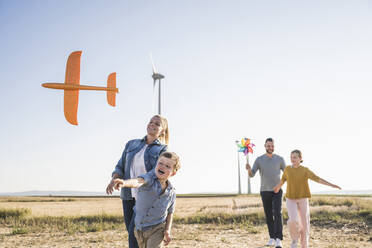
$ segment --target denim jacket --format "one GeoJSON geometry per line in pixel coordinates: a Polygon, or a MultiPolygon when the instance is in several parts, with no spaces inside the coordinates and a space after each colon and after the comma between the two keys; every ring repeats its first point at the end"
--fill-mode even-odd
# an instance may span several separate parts
{"type": "MultiPolygon", "coordinates": [[[[119,175],[119,178],[125,179],[130,179],[130,169],[132,165],[133,159],[136,153],[140,151],[146,144],[146,135],[144,138],[131,140],[127,143],[123,152],[122,156],[118,162],[112,175],[117,174],[119,175]]],[[[157,139],[152,143],[148,145],[145,151],[144,156],[145,167],[147,172],[151,171],[152,169],[156,167],[157,161],[161,153],[167,151],[167,146],[160,143],[161,142],[157,139]]],[[[120,198],[123,200],[132,200],[131,189],[129,188],[122,188],[121,191],[120,198]]]]}

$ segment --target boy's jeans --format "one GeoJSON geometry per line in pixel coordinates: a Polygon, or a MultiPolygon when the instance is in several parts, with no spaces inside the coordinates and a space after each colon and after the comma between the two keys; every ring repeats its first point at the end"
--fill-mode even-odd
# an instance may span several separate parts
{"type": "Polygon", "coordinates": [[[161,244],[164,238],[165,224],[165,222],[154,226],[149,229],[145,230],[139,230],[135,229],[134,232],[136,238],[139,246],[139,248],[157,248],[161,247],[161,244]]]}

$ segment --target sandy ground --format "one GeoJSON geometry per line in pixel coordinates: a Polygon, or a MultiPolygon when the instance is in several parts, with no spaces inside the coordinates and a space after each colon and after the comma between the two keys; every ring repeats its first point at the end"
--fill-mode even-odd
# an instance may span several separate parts
{"type": "MultiPolygon", "coordinates": [[[[172,248],[181,247],[205,248],[230,247],[244,247],[253,248],[264,247],[268,239],[266,226],[243,226],[239,224],[234,225],[190,224],[186,225],[176,224],[173,227],[173,240],[168,247],[172,248]]],[[[67,234],[63,232],[47,232],[12,235],[13,228],[0,226],[0,248],[27,247],[98,247],[127,247],[127,235],[123,225],[121,230],[114,230],[84,233],[67,234]]],[[[117,198],[78,198],[73,201],[51,202],[35,202],[36,198],[30,198],[33,202],[8,202],[6,198],[0,198],[0,208],[30,208],[33,216],[65,216],[96,215],[102,213],[118,215],[122,215],[121,201],[117,198]]],[[[178,198],[177,202],[176,215],[181,217],[188,216],[198,213],[205,214],[216,212],[246,213],[250,212],[263,211],[260,198],[256,196],[240,196],[238,197],[198,198],[178,198]]],[[[319,248],[357,248],[372,247],[372,237],[371,228],[365,227],[361,222],[361,226],[347,225],[341,228],[324,227],[312,225],[311,232],[310,247],[319,248]]],[[[283,247],[289,247],[290,241],[288,231],[285,224],[283,247]]],[[[311,210],[329,208],[336,209],[345,207],[324,206],[318,207],[313,206],[311,210]]],[[[372,203],[372,198],[365,198],[366,204],[372,203]]],[[[285,203],[282,208],[285,209],[285,203]]]]}
{"type": "MultiPolygon", "coordinates": [[[[204,224],[202,225],[175,225],[173,229],[173,240],[168,247],[172,248],[181,247],[206,248],[227,247],[241,247],[254,248],[265,247],[267,240],[267,234],[265,226],[254,227],[254,234],[251,229],[235,227],[231,225],[225,225],[217,226],[204,224]]],[[[0,247],[8,248],[23,247],[67,247],[71,248],[102,247],[127,247],[127,236],[124,230],[108,231],[67,235],[64,233],[43,233],[20,235],[11,235],[11,229],[6,230],[3,227],[0,231],[0,247]]],[[[372,247],[372,237],[370,233],[350,233],[346,230],[338,229],[326,229],[312,226],[310,243],[310,247],[319,248],[357,248],[372,247]]],[[[289,247],[290,242],[286,226],[284,226],[284,231],[285,235],[283,243],[283,247],[289,247]]]]}

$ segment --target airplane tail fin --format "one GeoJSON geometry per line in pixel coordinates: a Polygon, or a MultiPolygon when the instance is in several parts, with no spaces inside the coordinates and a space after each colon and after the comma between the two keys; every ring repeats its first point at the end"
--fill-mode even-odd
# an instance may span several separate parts
{"type": "Polygon", "coordinates": [[[107,100],[108,104],[112,106],[116,106],[116,93],[118,93],[118,89],[116,87],[116,72],[109,74],[107,82],[107,88],[109,88],[109,90],[107,92],[107,100]]]}

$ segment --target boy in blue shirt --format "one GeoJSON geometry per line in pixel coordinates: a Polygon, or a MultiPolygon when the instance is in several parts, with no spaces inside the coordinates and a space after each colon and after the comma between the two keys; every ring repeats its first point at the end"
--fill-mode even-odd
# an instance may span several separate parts
{"type": "Polygon", "coordinates": [[[138,190],[135,207],[135,234],[139,247],[140,248],[152,248],[159,247],[164,239],[164,245],[168,245],[171,240],[171,233],[170,233],[173,217],[176,196],[174,188],[168,179],[176,174],[176,173],[180,167],[179,158],[174,152],[163,152],[159,158],[156,167],[147,173],[140,176],[138,178],[125,180],[119,179],[115,179],[115,183],[114,188],[118,190],[123,187],[138,188],[138,190]]]}

